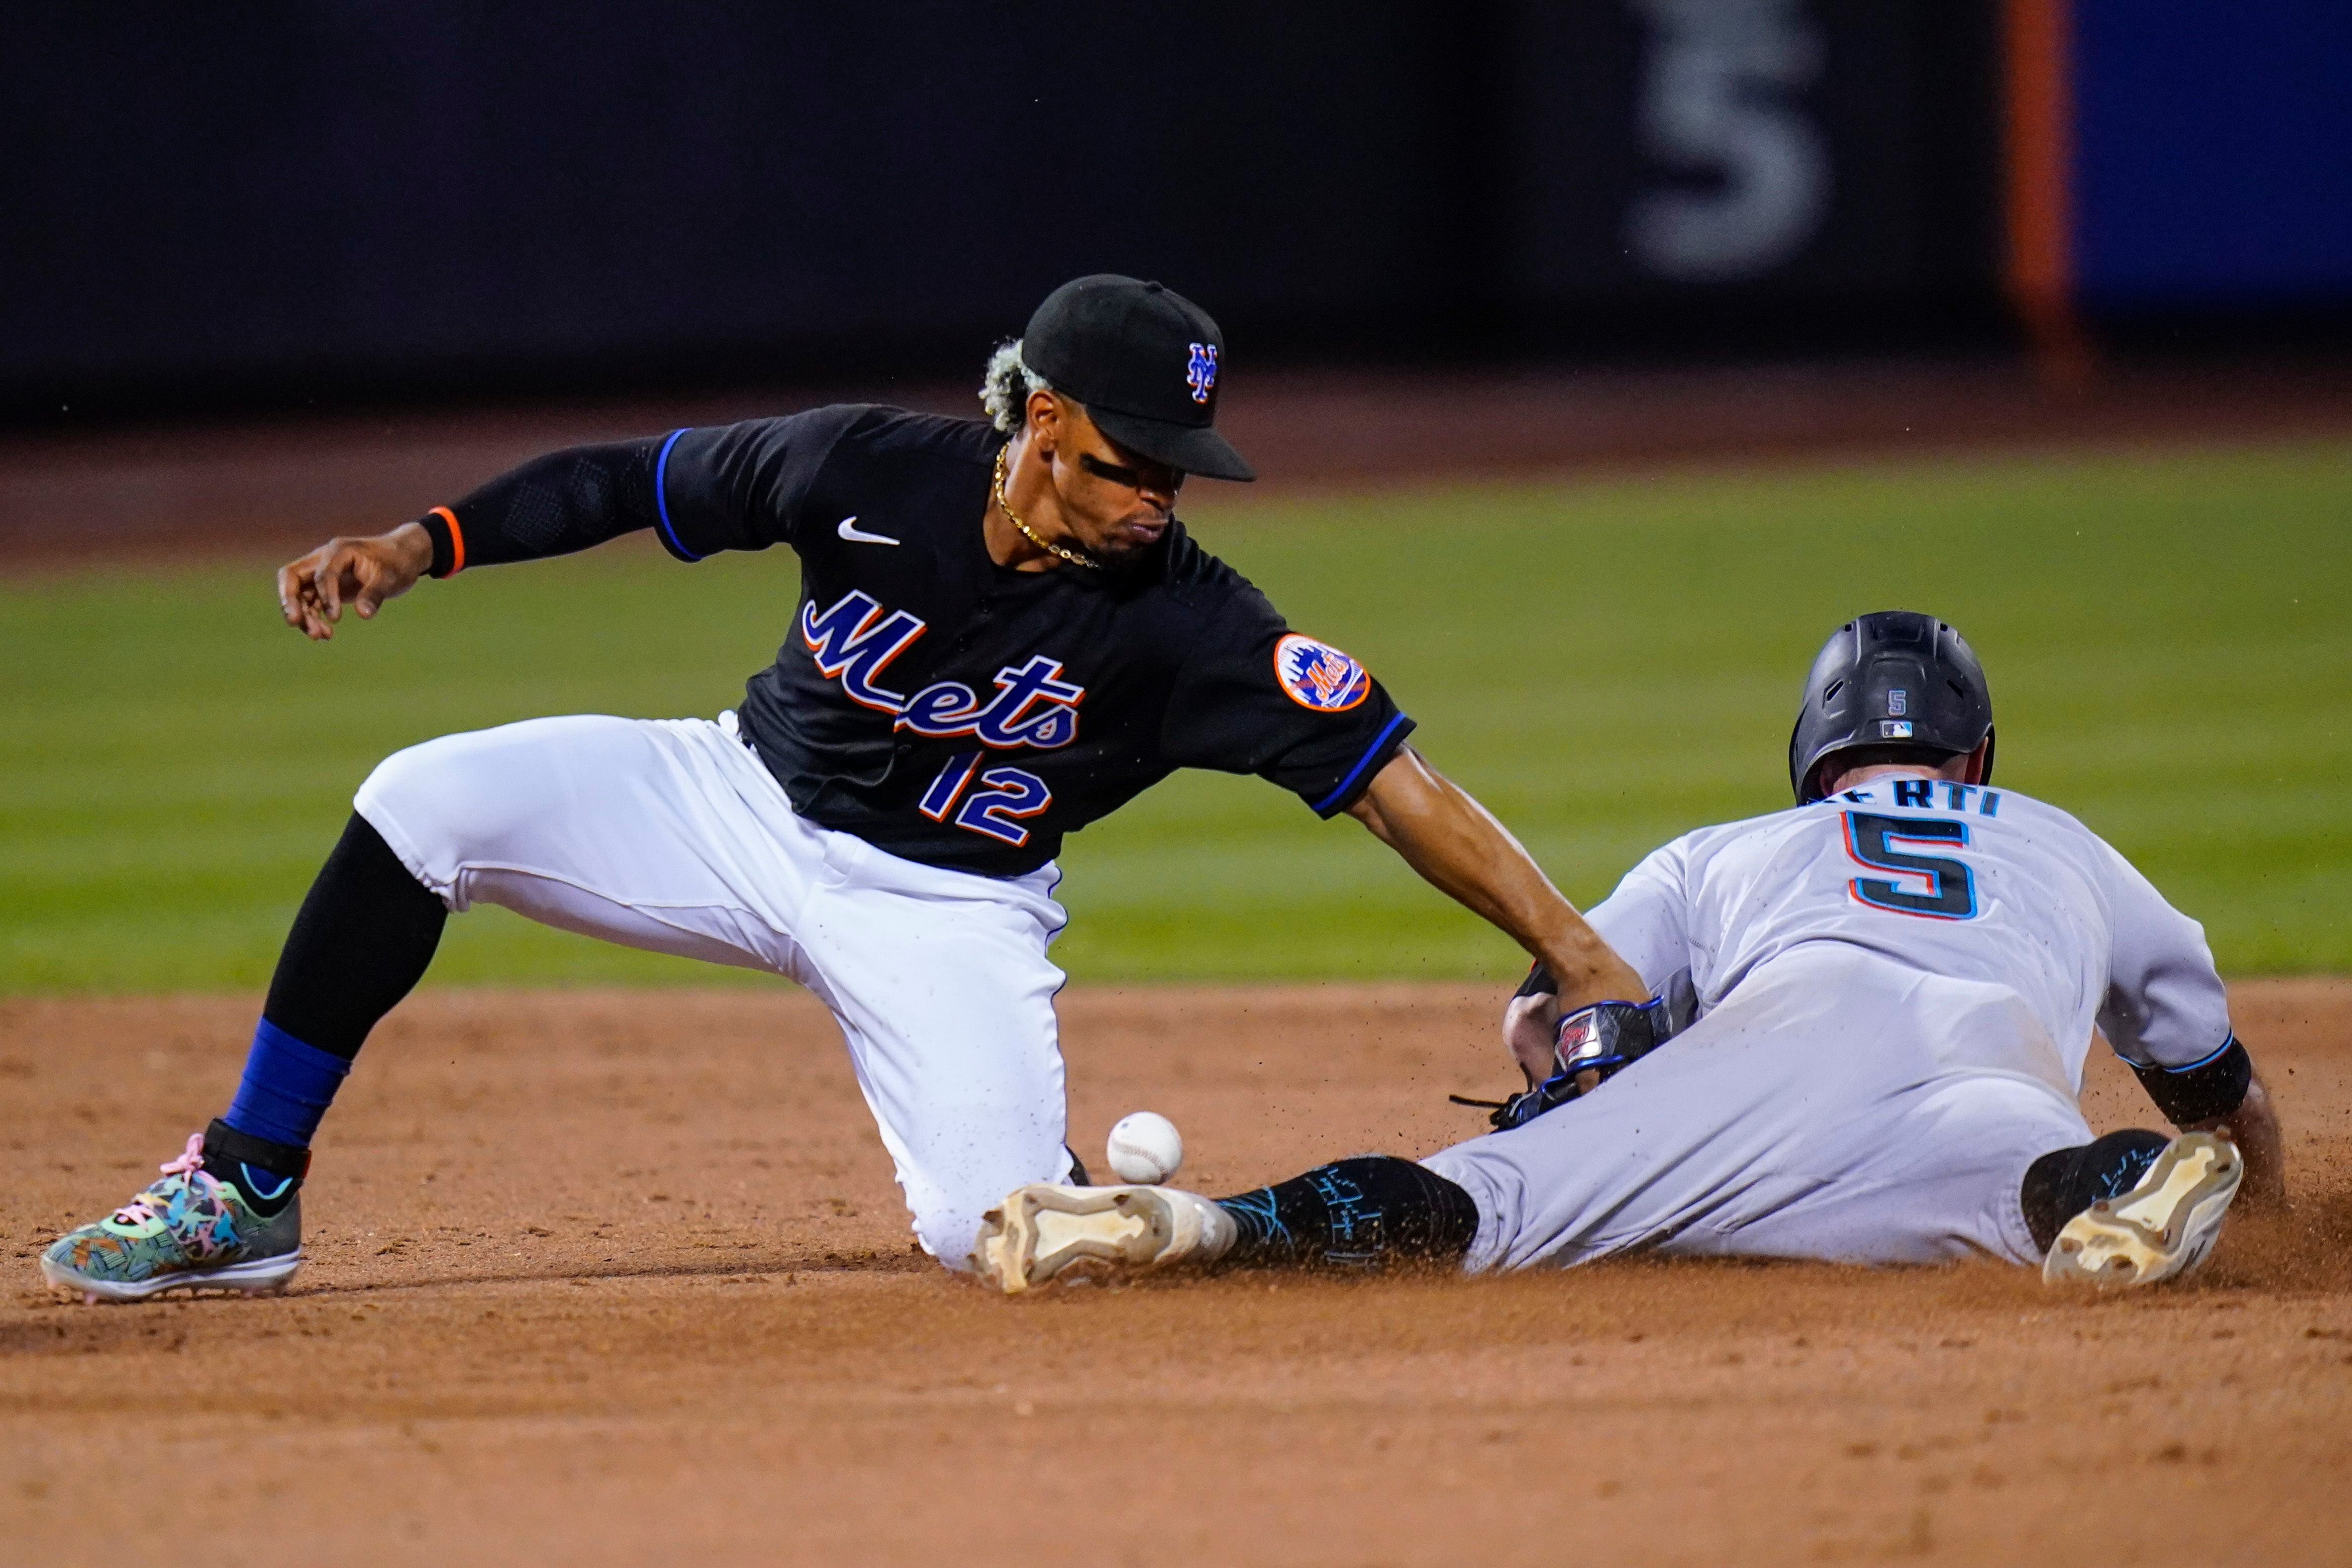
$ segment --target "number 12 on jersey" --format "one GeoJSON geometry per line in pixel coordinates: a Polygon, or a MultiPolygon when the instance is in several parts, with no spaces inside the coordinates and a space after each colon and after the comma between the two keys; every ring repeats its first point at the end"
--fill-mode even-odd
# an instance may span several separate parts
{"type": "Polygon", "coordinates": [[[1848,810],[1843,816],[1847,853],[1862,866],[1890,874],[1885,877],[1857,876],[1848,884],[1851,896],[1869,906],[1919,917],[1958,920],[1971,919],[1979,913],[1971,868],[1958,860],[1913,852],[1902,847],[1965,847],[1970,839],[1967,822],[1942,819],[1905,819],[1848,810]]]}
{"type": "Polygon", "coordinates": [[[952,755],[928,789],[918,809],[936,821],[952,820],[957,826],[1020,848],[1031,835],[1017,819],[1038,816],[1051,806],[1051,791],[1043,779],[1022,769],[1007,767],[979,768],[983,753],[974,750],[952,755]],[[982,788],[967,795],[963,794],[977,774],[982,788]]]}

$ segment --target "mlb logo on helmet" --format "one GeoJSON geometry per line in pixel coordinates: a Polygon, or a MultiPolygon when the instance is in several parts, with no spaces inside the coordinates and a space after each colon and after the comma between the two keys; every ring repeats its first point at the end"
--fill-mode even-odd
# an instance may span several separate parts
{"type": "Polygon", "coordinates": [[[1915,727],[1908,720],[1888,720],[1880,722],[1879,727],[1881,737],[1887,739],[1907,739],[1913,737],[1915,727]]]}
{"type": "Polygon", "coordinates": [[[1196,403],[1206,403],[1215,385],[1218,372],[1219,350],[1215,345],[1195,341],[1189,344],[1190,357],[1187,369],[1186,382],[1196,403]]]}
{"type": "Polygon", "coordinates": [[[1369,695],[1372,682],[1368,671],[1352,656],[1319,640],[1292,632],[1279,640],[1273,660],[1277,679],[1285,693],[1301,706],[1320,712],[1341,712],[1360,705],[1369,695]]]}

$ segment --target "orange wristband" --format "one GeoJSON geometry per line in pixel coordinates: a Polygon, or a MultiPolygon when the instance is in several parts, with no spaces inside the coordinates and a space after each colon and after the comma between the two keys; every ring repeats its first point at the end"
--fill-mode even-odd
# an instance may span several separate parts
{"type": "Polygon", "coordinates": [[[430,515],[437,516],[446,522],[451,541],[451,563],[446,576],[456,576],[465,567],[466,549],[462,529],[453,510],[446,506],[438,506],[431,509],[430,515]]]}

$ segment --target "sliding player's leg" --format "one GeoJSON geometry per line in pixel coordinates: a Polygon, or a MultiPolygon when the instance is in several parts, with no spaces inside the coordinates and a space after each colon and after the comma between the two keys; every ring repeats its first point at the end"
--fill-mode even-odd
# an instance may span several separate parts
{"type": "Polygon", "coordinates": [[[1468,1193],[1421,1164],[1391,1156],[1367,1155],[1330,1162],[1280,1183],[1220,1199],[1166,1186],[1085,1187],[1039,1183],[1015,1189],[986,1215],[971,1260],[975,1271],[1010,1294],[1096,1271],[1165,1268],[1178,1265],[1363,1271],[1409,1265],[1458,1268],[1479,1226],[1479,1217],[1468,1193]]]}

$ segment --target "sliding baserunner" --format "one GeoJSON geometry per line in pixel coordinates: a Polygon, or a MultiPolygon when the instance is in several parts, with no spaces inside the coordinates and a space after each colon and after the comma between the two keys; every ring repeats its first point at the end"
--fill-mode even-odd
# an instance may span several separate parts
{"type": "Polygon", "coordinates": [[[1921,1263],[1979,1254],[2040,1266],[2049,1280],[2147,1284],[2193,1270],[2209,1252],[2242,1181],[2267,1198],[2283,1194],[2280,1138],[2266,1092],[2231,1025],[2204,936],[2116,851],[2058,809],[1992,785],[1993,716],[1982,669],[1957,632],[1928,616],[1884,612],[1841,627],[1813,664],[1790,744],[1795,810],[1686,834],[1643,861],[1589,919],[1660,996],[1653,1009],[1695,1011],[1686,1029],[1626,1031],[1622,1009],[1561,1009],[1540,969],[1510,1007],[1505,1030],[1531,1087],[1496,1111],[1497,1131],[1415,1162],[1386,1157],[1346,1159],[1258,1191],[1216,1201],[1168,1188],[1024,1186],[990,1215],[974,1265],[1010,1292],[1083,1268],[1179,1264],[1360,1266],[1409,1256],[1486,1270],[1575,1264],[1640,1248],[1677,1254],[1921,1263]],[[2181,1134],[2140,1129],[2091,1137],[2077,1096],[2095,1022],[2181,1134]]]}
{"type": "Polygon", "coordinates": [[[438,739],[391,757],[369,778],[284,946],[235,1098],[144,1194],[47,1249],[46,1276],[91,1298],[133,1299],[188,1286],[275,1289],[300,1264],[299,1202],[313,1134],[372,1029],[423,977],[450,913],[484,902],[617,943],[790,976],[834,1011],[925,1249],[960,1268],[987,1207],[1017,1183],[1073,1176],[1048,946],[1064,925],[1054,860],[1063,840],[1184,766],[1258,774],[1323,816],[1350,815],[1558,972],[1574,1000],[1643,1002],[1638,977],[1601,943],[1505,830],[1407,747],[1412,724],[1359,660],[1287,625],[1256,588],[1190,539],[1172,510],[1188,474],[1247,480],[1252,471],[1213,425],[1224,373],[1223,336],[1204,311],[1159,284],[1098,275],[1057,288],[987,369],[982,421],[851,405],[551,454],[384,536],[332,541],[279,572],[284,619],[321,641],[348,602],[364,618],[424,576],[557,555],[647,529],[679,560],[785,544],[800,558],[800,591],[780,655],[717,720],[560,716],[438,739]]]}

